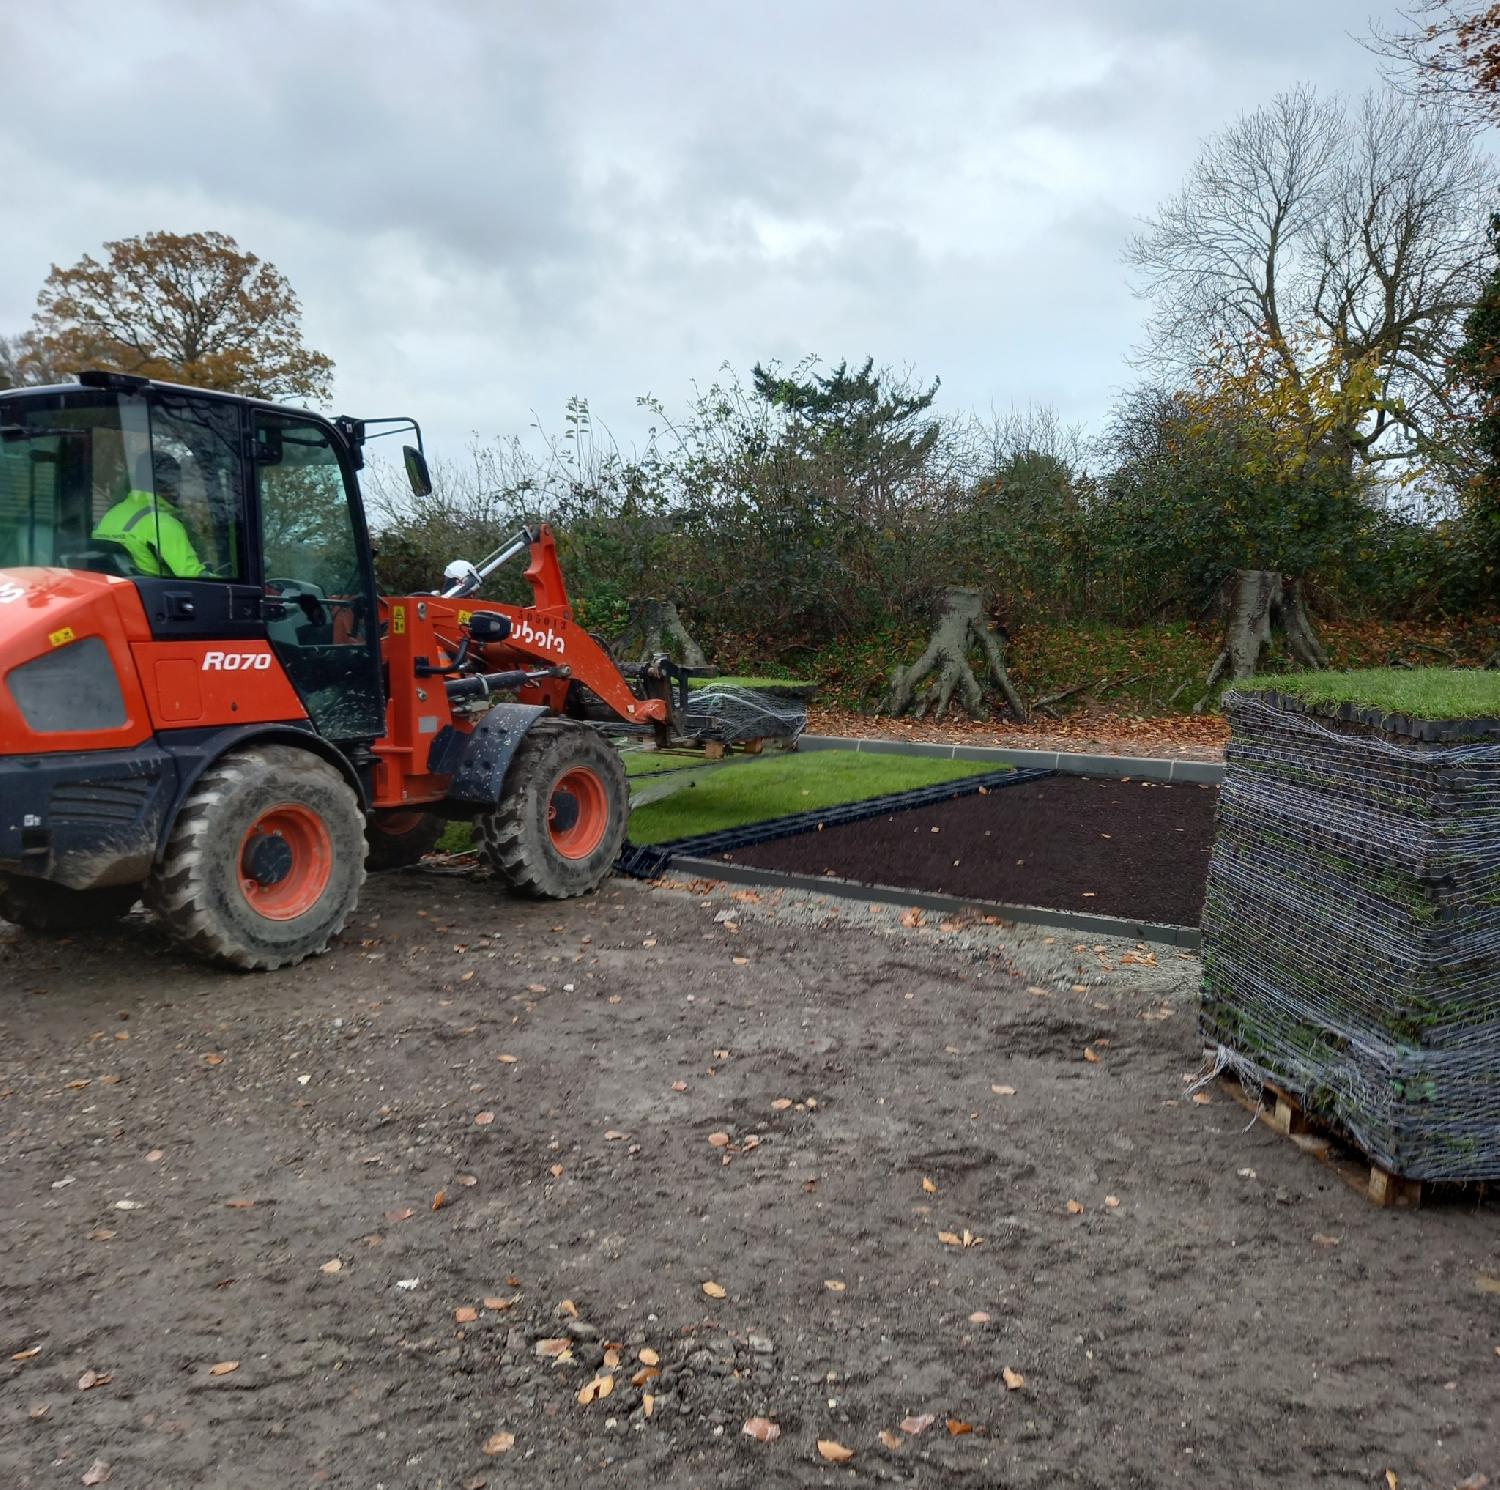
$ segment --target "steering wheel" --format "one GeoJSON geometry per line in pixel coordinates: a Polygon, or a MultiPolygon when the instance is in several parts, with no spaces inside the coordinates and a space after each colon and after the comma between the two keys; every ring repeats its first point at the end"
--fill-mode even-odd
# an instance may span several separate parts
{"type": "Polygon", "coordinates": [[[310,624],[331,624],[331,614],[326,596],[321,588],[313,583],[290,578],[267,578],[266,583],[268,598],[298,605],[310,624]],[[270,593],[273,587],[280,593],[274,595],[270,593]]]}

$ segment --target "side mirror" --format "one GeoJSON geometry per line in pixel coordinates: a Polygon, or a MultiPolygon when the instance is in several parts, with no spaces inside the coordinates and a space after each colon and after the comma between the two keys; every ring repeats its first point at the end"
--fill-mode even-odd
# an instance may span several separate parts
{"type": "Polygon", "coordinates": [[[411,446],[403,446],[403,458],[408,482],[414,496],[423,497],[430,495],[433,489],[431,478],[425,458],[422,452],[411,446]]]}

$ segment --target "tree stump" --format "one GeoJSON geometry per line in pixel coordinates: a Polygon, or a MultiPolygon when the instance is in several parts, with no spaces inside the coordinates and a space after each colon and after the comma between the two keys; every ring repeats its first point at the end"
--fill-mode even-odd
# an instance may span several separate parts
{"type": "Polygon", "coordinates": [[[982,690],[968,659],[975,647],[982,653],[985,670],[1004,696],[1014,716],[1023,723],[1028,717],[1025,705],[1008,676],[1004,661],[1004,643],[985,619],[982,591],[966,587],[950,587],[944,591],[944,608],[922,655],[911,666],[894,670],[882,711],[894,716],[909,712],[919,719],[930,712],[934,720],[945,713],[956,690],[967,713],[976,720],[987,717],[982,690]],[[918,687],[930,674],[934,680],[919,696],[918,687]]]}
{"type": "Polygon", "coordinates": [[[1273,571],[1240,569],[1226,585],[1229,595],[1224,645],[1208,675],[1204,695],[1193,711],[1203,713],[1215,684],[1225,675],[1231,682],[1255,675],[1261,653],[1279,625],[1293,659],[1306,669],[1319,670],[1328,667],[1328,659],[1306,606],[1300,580],[1273,571]]]}
{"type": "Polygon", "coordinates": [[[703,652],[682,622],[673,601],[654,597],[639,597],[631,600],[628,617],[624,628],[613,644],[621,658],[647,659],[664,652],[679,664],[694,668],[705,668],[709,665],[703,652]]]}

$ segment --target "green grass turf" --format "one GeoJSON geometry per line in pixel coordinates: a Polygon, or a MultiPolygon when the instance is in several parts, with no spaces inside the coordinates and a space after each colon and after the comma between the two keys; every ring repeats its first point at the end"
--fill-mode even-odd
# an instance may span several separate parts
{"type": "Polygon", "coordinates": [[[993,764],[857,753],[850,751],[821,751],[809,754],[748,761],[705,773],[697,784],[673,796],[644,806],[631,816],[630,840],[642,846],[754,823],[799,812],[843,804],[910,789],[957,780],[997,769],[993,764]]]}
{"type": "Polygon", "coordinates": [[[748,675],[731,675],[712,678],[693,678],[688,681],[691,689],[699,689],[721,687],[734,687],[769,690],[782,689],[805,689],[817,686],[810,680],[787,678],[777,678],[748,675]]]}
{"type": "Polygon", "coordinates": [[[1233,684],[1235,690],[1277,691],[1298,697],[1313,706],[1351,704],[1422,719],[1459,720],[1500,716],[1500,673],[1473,669],[1373,669],[1364,671],[1269,674],[1233,684]]]}

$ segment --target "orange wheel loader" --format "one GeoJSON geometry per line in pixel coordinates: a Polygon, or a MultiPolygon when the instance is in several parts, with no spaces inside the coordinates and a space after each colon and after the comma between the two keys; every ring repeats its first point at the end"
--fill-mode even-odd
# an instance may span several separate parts
{"type": "Polygon", "coordinates": [[[235,969],[274,969],[323,951],[353,912],[367,870],[416,862],[453,818],[472,820],[481,854],[506,887],[525,896],[566,897],[592,892],[609,872],[626,834],[629,795],[622,760],[609,735],[639,733],[667,745],[686,699],[686,679],[663,657],[624,672],[574,618],[548,527],[522,531],[478,565],[456,560],[433,594],[379,596],[358,480],[366,440],[411,430],[405,470],[418,495],[432,491],[418,427],[413,419],[332,419],[262,401],[105,372],[81,372],[75,385],[0,391],[0,914],[32,930],[80,932],[124,913],[142,897],[183,946],[235,969]],[[500,564],[523,557],[534,602],[526,607],[479,601],[478,588],[500,564]]]}

